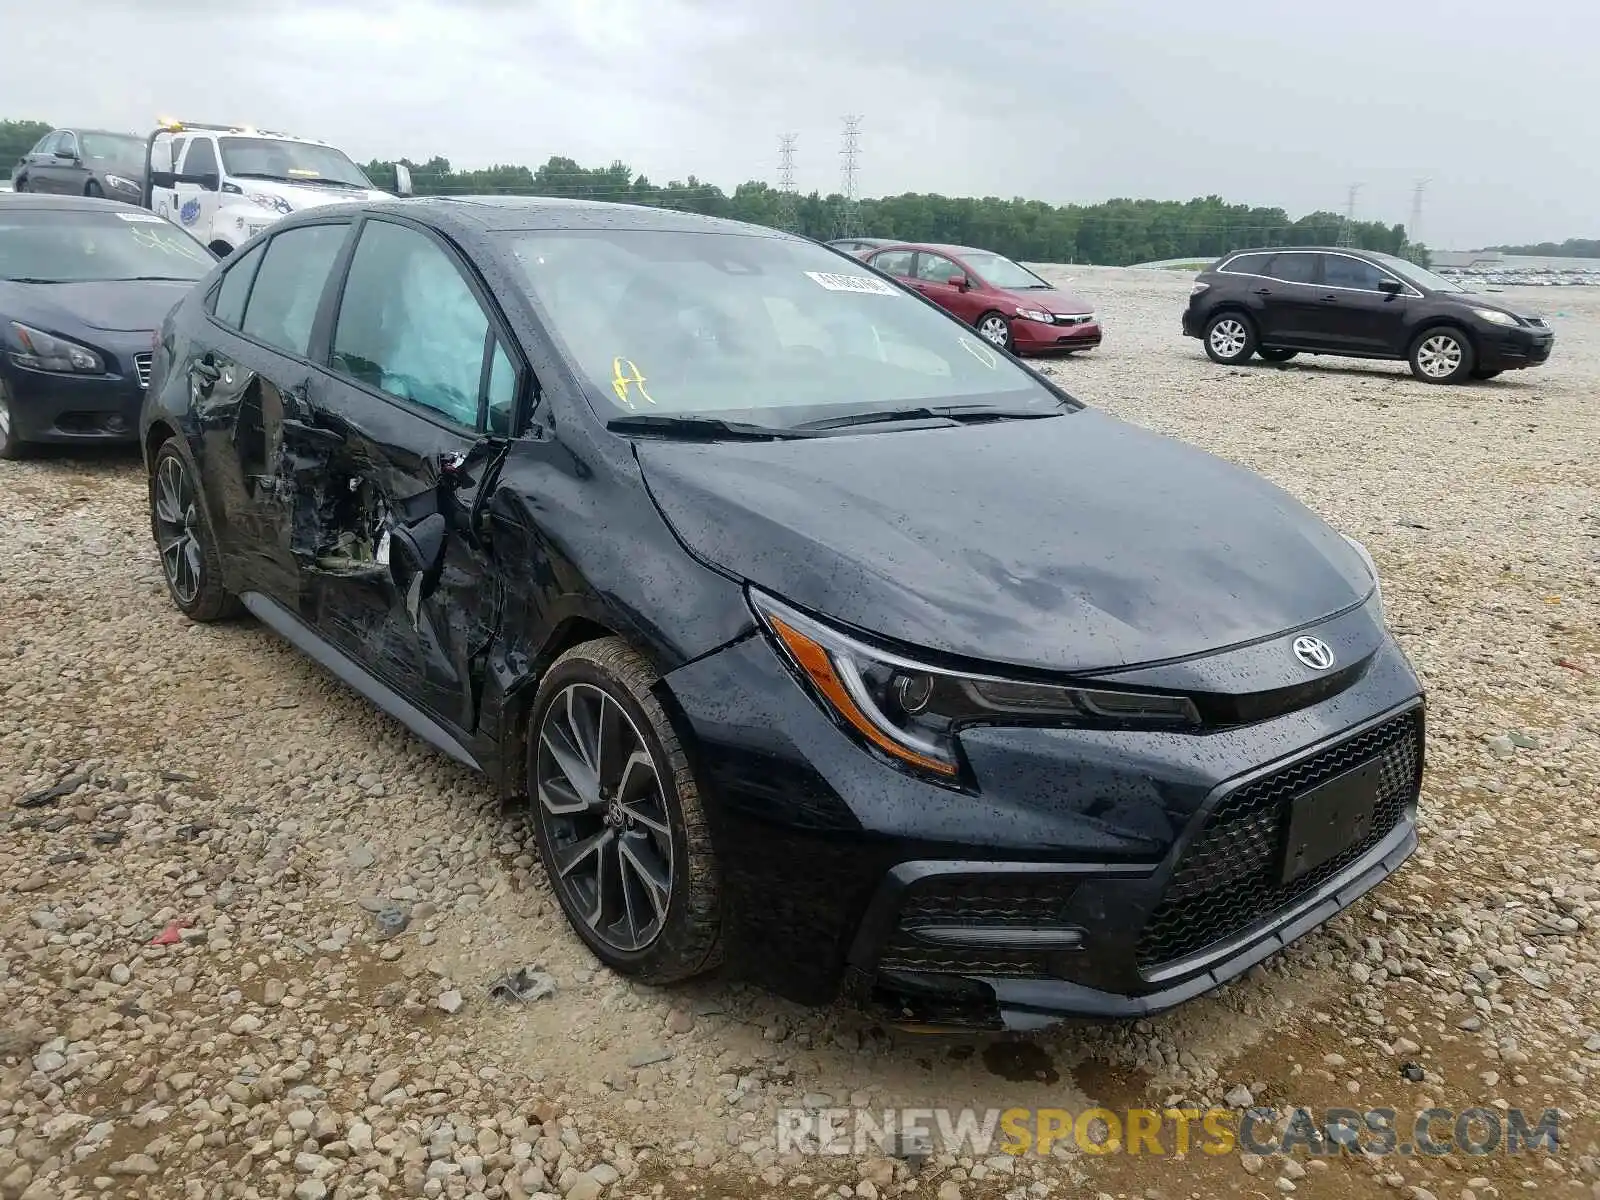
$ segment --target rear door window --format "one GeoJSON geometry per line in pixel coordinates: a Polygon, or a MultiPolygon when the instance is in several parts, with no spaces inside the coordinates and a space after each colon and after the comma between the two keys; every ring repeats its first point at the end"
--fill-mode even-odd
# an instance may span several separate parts
{"type": "Polygon", "coordinates": [[[911,277],[914,252],[905,250],[893,250],[881,253],[870,259],[871,265],[881,271],[900,278],[911,277]]]}
{"type": "Polygon", "coordinates": [[[234,329],[240,328],[244,317],[245,307],[252,283],[264,253],[264,245],[258,245],[232,262],[226,269],[217,292],[213,314],[217,320],[234,329]]]}
{"type": "Polygon", "coordinates": [[[1278,253],[1272,257],[1264,273],[1273,278],[1284,282],[1300,284],[1312,284],[1317,280],[1318,259],[1322,256],[1311,252],[1278,253]]]}

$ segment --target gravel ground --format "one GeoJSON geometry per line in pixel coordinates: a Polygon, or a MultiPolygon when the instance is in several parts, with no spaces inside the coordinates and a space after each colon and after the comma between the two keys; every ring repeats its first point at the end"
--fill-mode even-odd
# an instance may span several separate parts
{"type": "Polygon", "coordinates": [[[1105,314],[1109,339],[1101,351],[1050,368],[1085,400],[1263,471],[1372,549],[1383,573],[1390,621],[1431,689],[1422,850],[1398,876],[1343,917],[1244,979],[1165,1018],[1126,1025],[1075,1024],[1026,1042],[931,1039],[888,1033],[848,1010],[802,1011],[755,990],[713,982],[667,992],[628,985],[600,967],[568,932],[538,873],[527,829],[482,787],[254,624],[190,626],[167,603],[149,541],[140,468],[132,456],[48,456],[0,469],[0,1009],[0,1197],[230,1197],[726,1195],[1199,1197],[1206,1196],[1599,1196],[1590,1100],[1600,1089],[1600,960],[1593,931],[1600,905],[1600,455],[1600,294],[1543,288],[1518,298],[1552,315],[1558,350],[1549,368],[1465,388],[1425,387],[1398,365],[1318,361],[1227,370],[1176,331],[1186,275],[1064,268],[1105,314]],[[1016,1161],[778,1159],[773,1116],[779,1106],[1271,1106],[1560,1108],[1574,1120],[1560,1155],[1332,1160],[1074,1155],[1016,1161]],[[553,994],[509,1005],[489,994],[495,976],[527,965],[553,994]]]}

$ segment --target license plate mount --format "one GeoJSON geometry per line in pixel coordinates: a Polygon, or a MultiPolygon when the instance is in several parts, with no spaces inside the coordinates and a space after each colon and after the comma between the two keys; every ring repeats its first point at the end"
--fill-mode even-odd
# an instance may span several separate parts
{"type": "Polygon", "coordinates": [[[1294,798],[1290,805],[1280,881],[1287,884],[1322,865],[1351,847],[1364,841],[1371,831],[1381,784],[1381,761],[1374,758],[1321,783],[1294,798]]]}

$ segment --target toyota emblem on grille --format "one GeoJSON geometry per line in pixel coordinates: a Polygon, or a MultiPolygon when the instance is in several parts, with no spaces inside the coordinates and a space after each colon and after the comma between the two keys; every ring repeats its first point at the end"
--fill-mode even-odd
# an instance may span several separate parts
{"type": "Polygon", "coordinates": [[[1306,666],[1315,670],[1325,670],[1333,664],[1334,658],[1333,650],[1319,638],[1308,636],[1301,636],[1294,641],[1292,648],[1295,657],[1306,666]]]}

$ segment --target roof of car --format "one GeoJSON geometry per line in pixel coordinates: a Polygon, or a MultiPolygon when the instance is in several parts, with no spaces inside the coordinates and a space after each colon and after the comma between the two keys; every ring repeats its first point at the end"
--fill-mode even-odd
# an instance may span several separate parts
{"type": "Polygon", "coordinates": [[[997,253],[979,248],[950,244],[905,241],[884,243],[883,249],[905,249],[926,251],[953,256],[997,253]]]}
{"type": "Polygon", "coordinates": [[[1372,255],[1382,257],[1392,257],[1381,252],[1346,246],[1301,245],[1303,246],[1275,246],[1243,248],[1229,252],[1219,257],[1226,259],[1245,253],[1256,254],[1269,254],[1294,251],[1307,252],[1326,252],[1356,255],[1372,255]]]}
{"type": "Polygon", "coordinates": [[[76,195],[49,195],[31,192],[0,192],[0,204],[10,210],[26,209],[47,210],[104,211],[117,212],[143,211],[120,201],[76,195]]]}
{"type": "MultiPolygon", "coordinates": [[[[478,196],[426,196],[376,201],[359,206],[367,210],[388,211],[428,219],[464,222],[483,230],[604,229],[705,233],[716,232],[778,238],[795,237],[781,231],[744,222],[664,208],[559,197],[486,195],[478,196]]],[[[308,210],[309,213],[327,213],[327,208],[308,210]]]]}

